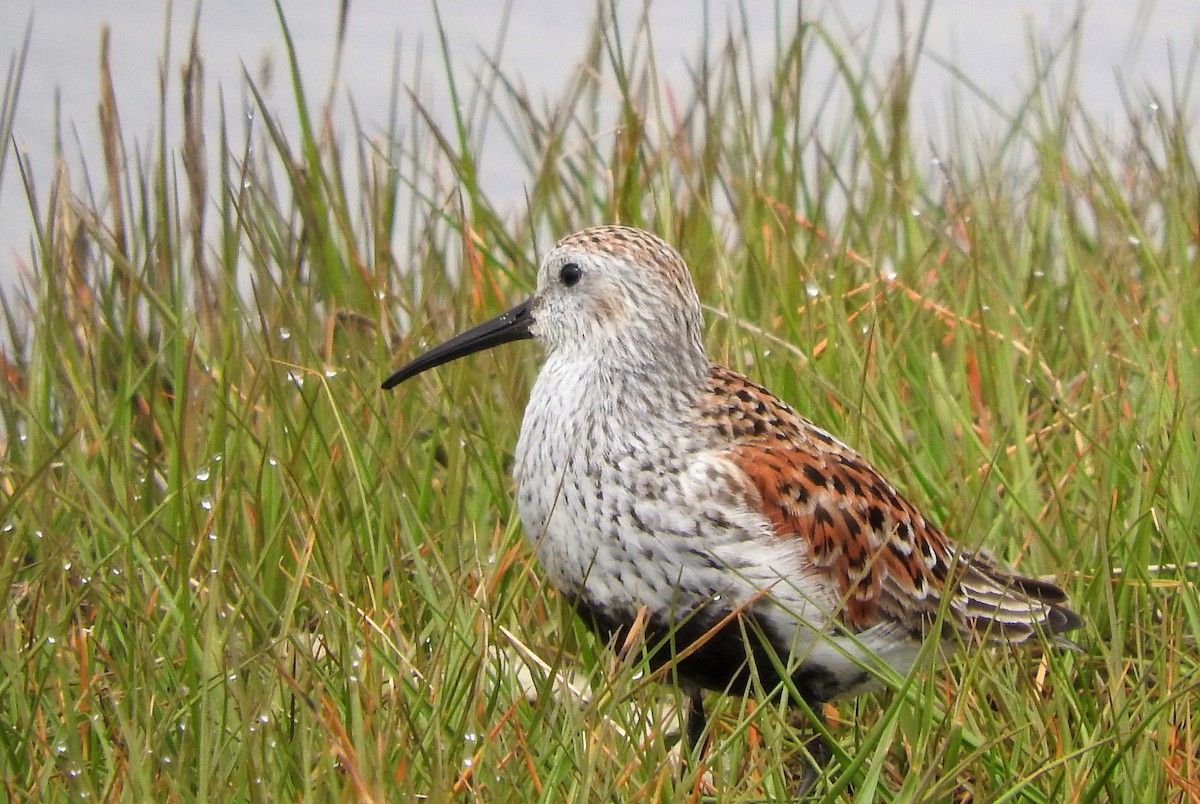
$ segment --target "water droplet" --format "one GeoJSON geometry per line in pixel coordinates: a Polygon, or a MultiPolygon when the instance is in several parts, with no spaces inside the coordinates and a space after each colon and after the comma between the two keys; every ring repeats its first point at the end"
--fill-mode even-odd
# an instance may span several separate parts
{"type": "Polygon", "coordinates": [[[464,734],[464,741],[471,743],[476,742],[478,738],[478,734],[474,732],[468,732],[464,734]]]}
{"type": "Polygon", "coordinates": [[[40,530],[35,530],[34,533],[35,538],[40,539],[44,538],[43,537],[43,532],[40,530]]]}
{"type": "Polygon", "coordinates": [[[210,541],[217,541],[218,537],[216,532],[209,532],[207,535],[207,539],[210,541]]]}
{"type": "Polygon", "coordinates": [[[72,566],[72,562],[68,561],[64,561],[61,568],[65,571],[71,570],[72,566]]]}
{"type": "Polygon", "coordinates": [[[1135,236],[1130,235],[1127,239],[1130,246],[1137,247],[1141,245],[1140,239],[1135,236]]]}
{"type": "Polygon", "coordinates": [[[467,757],[463,759],[463,765],[466,769],[472,767],[474,761],[472,757],[467,757]]]}
{"type": "Polygon", "coordinates": [[[340,374],[340,371],[335,369],[326,369],[324,372],[324,376],[328,379],[334,378],[340,374]]]}
{"type": "Polygon", "coordinates": [[[810,279],[805,282],[805,289],[806,295],[810,298],[817,298],[820,294],[820,289],[816,282],[810,279]]]}
{"type": "Polygon", "coordinates": [[[207,466],[196,473],[195,477],[196,481],[205,482],[209,480],[211,475],[210,470],[207,466]]]}
{"type": "Polygon", "coordinates": [[[4,526],[0,531],[0,532],[7,533],[11,532],[14,528],[13,524],[9,523],[4,526]]]}
{"type": "Polygon", "coordinates": [[[278,331],[278,337],[281,341],[285,341],[289,340],[293,336],[289,328],[281,326],[278,331]]]}
{"type": "Polygon", "coordinates": [[[918,218],[922,216],[922,212],[916,208],[911,208],[911,214],[914,218],[918,218]]]}
{"type": "Polygon", "coordinates": [[[268,457],[267,461],[268,465],[274,467],[278,465],[277,459],[273,457],[268,457]]]}
{"type": "Polygon", "coordinates": [[[200,499],[200,506],[205,510],[212,510],[214,504],[212,498],[206,495],[200,499]]]}
{"type": "Polygon", "coordinates": [[[304,376],[302,373],[289,371],[287,375],[288,380],[298,386],[302,386],[304,383],[304,376]]]}
{"type": "Polygon", "coordinates": [[[48,636],[46,639],[47,644],[52,645],[56,644],[57,642],[56,638],[52,636],[48,636]]]}

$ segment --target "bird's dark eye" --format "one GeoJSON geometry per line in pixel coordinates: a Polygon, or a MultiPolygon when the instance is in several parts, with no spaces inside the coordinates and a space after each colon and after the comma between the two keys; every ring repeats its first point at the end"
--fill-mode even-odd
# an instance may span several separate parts
{"type": "Polygon", "coordinates": [[[576,284],[582,276],[583,271],[579,265],[572,262],[564,265],[560,270],[560,279],[565,286],[570,287],[576,284]]]}

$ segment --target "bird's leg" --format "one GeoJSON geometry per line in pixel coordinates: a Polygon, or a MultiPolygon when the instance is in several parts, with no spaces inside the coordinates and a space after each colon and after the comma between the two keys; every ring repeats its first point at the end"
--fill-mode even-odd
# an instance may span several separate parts
{"type": "MultiPolygon", "coordinates": [[[[819,732],[804,744],[804,748],[808,755],[807,764],[797,786],[798,798],[803,799],[816,781],[830,765],[833,759],[832,748],[824,735],[819,732]]],[[[811,711],[817,725],[823,727],[827,726],[823,702],[806,698],[805,702],[811,711]]],[[[790,720],[792,727],[799,727],[802,716],[797,717],[800,713],[794,708],[790,720]]],[[[808,718],[802,718],[811,724],[812,720],[808,718]]]]}
{"type": "Polygon", "coordinates": [[[707,719],[703,707],[703,700],[702,693],[698,690],[693,690],[688,697],[686,719],[686,738],[690,757],[698,758],[703,755],[705,747],[705,734],[707,719]]]}

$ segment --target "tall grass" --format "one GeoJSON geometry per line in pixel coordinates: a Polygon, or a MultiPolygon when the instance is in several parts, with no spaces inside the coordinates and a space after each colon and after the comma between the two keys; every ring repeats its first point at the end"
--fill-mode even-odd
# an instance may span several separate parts
{"type": "MultiPolygon", "coordinates": [[[[995,138],[932,164],[913,138],[909,99],[920,46],[902,55],[884,85],[818,25],[778,31],[776,52],[749,54],[740,35],[698,61],[691,86],[666,86],[657,79],[649,30],[617,27],[604,12],[563,96],[539,106],[501,71],[463,77],[444,43],[439,67],[461,116],[444,127],[399,86],[386,136],[336,131],[291,61],[294,106],[269,109],[251,82],[252,116],[202,92],[203,56],[194,45],[165,86],[160,118],[183,117],[180,141],[126,142],[119,127],[121,91],[102,68],[99,96],[103,162],[35,188],[30,165],[17,164],[34,214],[30,282],[2,301],[10,346],[3,356],[0,578],[0,779],[10,800],[375,799],[583,800],[772,799],[790,791],[801,742],[775,706],[713,696],[717,720],[706,768],[681,768],[672,756],[675,694],[596,645],[541,579],[511,507],[509,462],[536,355],[520,345],[447,367],[387,396],[377,383],[400,360],[529,291],[536,259],[561,233],[614,220],[654,229],[681,248],[711,309],[709,348],[863,450],[956,538],[1065,583],[1086,622],[1078,651],[996,652],[962,660],[831,711],[839,756],[814,793],[834,801],[1177,801],[1200,796],[1196,562],[1200,305],[1196,250],[1200,195],[1186,106],[1164,96],[1149,117],[1131,110],[1132,141],[1111,146],[1097,137],[1069,82],[1038,81],[995,138]],[[487,195],[478,181],[482,133],[504,137],[525,170],[526,204],[508,208],[487,195]],[[826,86],[805,72],[815,52],[840,65],[826,86]],[[221,126],[205,130],[202,103],[219,104],[221,126]]],[[[0,122],[10,121],[16,92],[6,92],[0,122]]]]}

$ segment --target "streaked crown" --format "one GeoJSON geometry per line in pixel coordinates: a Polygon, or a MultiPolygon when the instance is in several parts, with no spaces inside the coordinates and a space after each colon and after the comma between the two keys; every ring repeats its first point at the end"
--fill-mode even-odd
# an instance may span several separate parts
{"type": "Polygon", "coordinates": [[[708,367],[702,343],[703,320],[700,304],[688,268],[680,255],[663,240],[647,232],[623,226],[599,226],[579,231],[564,238],[544,257],[539,270],[531,330],[544,344],[549,355],[561,349],[580,351],[603,350],[635,364],[666,357],[708,367]]]}

